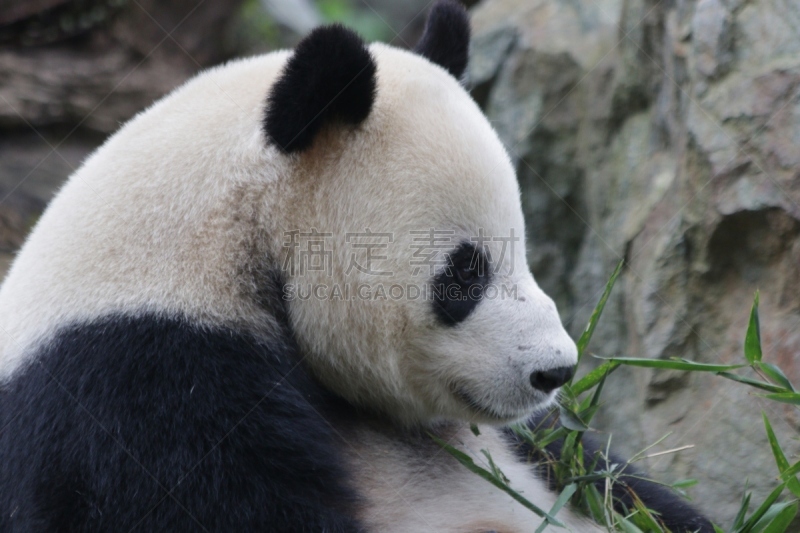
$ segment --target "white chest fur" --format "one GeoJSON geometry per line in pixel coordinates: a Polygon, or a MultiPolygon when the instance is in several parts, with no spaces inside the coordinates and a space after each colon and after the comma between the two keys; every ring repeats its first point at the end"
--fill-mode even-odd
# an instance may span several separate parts
{"type": "MultiPolygon", "coordinates": [[[[468,470],[432,441],[427,434],[408,436],[383,428],[361,426],[342,435],[346,439],[345,452],[356,474],[355,483],[365,500],[360,517],[371,532],[404,533],[424,531],[462,533],[532,533],[541,525],[541,519],[500,490],[468,470]]],[[[544,482],[536,477],[532,467],[519,461],[496,429],[482,426],[480,436],[473,435],[468,425],[441,430],[439,437],[472,457],[475,462],[487,468],[486,459],[480,450],[488,450],[496,464],[510,481],[510,486],[536,505],[546,510],[552,507],[558,495],[547,489],[544,482]]],[[[579,533],[600,532],[604,530],[565,507],[557,516],[572,531],[579,533]]]]}

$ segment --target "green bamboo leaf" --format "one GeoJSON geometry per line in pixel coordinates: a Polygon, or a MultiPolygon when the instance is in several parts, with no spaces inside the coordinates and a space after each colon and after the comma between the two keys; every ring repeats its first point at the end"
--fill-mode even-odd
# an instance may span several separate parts
{"type": "Polygon", "coordinates": [[[706,364],[685,360],[671,359],[667,360],[657,359],[618,357],[609,358],[597,357],[597,358],[616,362],[629,366],[688,371],[721,372],[738,369],[747,366],[746,364],[726,365],[706,364]]]}
{"type": "MultiPolygon", "coordinates": [[[[554,516],[559,512],[577,490],[577,485],[571,483],[571,484],[566,485],[550,510],[550,514],[554,516]]],[[[537,528],[536,533],[542,533],[547,526],[549,524],[545,521],[537,528]]]]}
{"type": "Polygon", "coordinates": [[[621,365],[614,361],[607,361],[596,368],[587,374],[576,383],[571,386],[571,391],[576,396],[590,389],[599,383],[602,379],[615,370],[621,365]]]}
{"type": "Polygon", "coordinates": [[[584,423],[588,425],[597,411],[598,411],[600,406],[599,401],[602,390],[602,386],[606,380],[603,379],[595,390],[594,394],[584,399],[579,405],[577,410],[580,418],[584,423]]]}
{"type": "Polygon", "coordinates": [[[746,513],[749,508],[749,504],[751,499],[751,493],[747,493],[745,488],[745,492],[742,498],[742,502],[736,517],[735,517],[733,525],[731,529],[732,532],[739,532],[743,526],[746,517],[746,513]]]}
{"type": "Polygon", "coordinates": [[[692,500],[689,495],[685,489],[689,488],[696,485],[699,481],[696,479],[683,479],[675,482],[671,484],[672,489],[674,490],[684,498],[688,500],[692,500]]]}
{"type": "Polygon", "coordinates": [[[514,490],[505,483],[498,477],[476,464],[470,456],[445,442],[432,434],[429,434],[434,441],[441,447],[449,453],[465,467],[498,488],[509,494],[512,498],[525,507],[544,519],[546,522],[559,527],[565,527],[563,524],[548,513],[529,501],[514,490]]]}
{"type": "Polygon", "coordinates": [[[775,509],[774,516],[769,516],[765,515],[753,528],[754,533],[762,532],[763,533],[782,533],[786,532],[797,514],[798,506],[796,502],[786,502],[786,503],[774,505],[770,510],[775,509]]]}
{"type": "Polygon", "coordinates": [[[800,393],[794,392],[784,392],[778,393],[760,395],[766,398],[783,403],[791,404],[796,405],[800,405],[800,393]]]}
{"type": "Polygon", "coordinates": [[[556,429],[538,439],[535,443],[537,448],[542,449],[548,445],[562,438],[564,438],[569,434],[570,430],[564,427],[560,427],[556,429]]]}
{"type": "MultiPolygon", "coordinates": [[[[527,424],[518,422],[510,425],[511,430],[524,441],[535,446],[536,444],[536,433],[529,428],[527,424]]],[[[545,431],[542,429],[536,427],[536,432],[540,432],[545,431]]]]}
{"type": "Polygon", "coordinates": [[[577,395],[573,391],[570,384],[564,384],[559,390],[558,398],[561,403],[568,405],[574,405],[577,401],[577,395]]]}
{"type": "Polygon", "coordinates": [[[740,531],[743,533],[752,533],[754,525],[765,515],[781,494],[787,485],[784,483],[775,488],[744,524],[740,531]]]}
{"type": "Polygon", "coordinates": [[[510,484],[510,481],[495,463],[489,451],[485,449],[480,449],[481,452],[487,460],[489,465],[491,474],[496,478],[506,484],[510,484]]]}
{"type": "Polygon", "coordinates": [[[598,303],[593,311],[587,326],[577,342],[578,354],[579,363],[591,338],[614,285],[622,270],[624,263],[624,259],[619,262],[606,285],[605,289],[598,303]]]}
{"type": "Polygon", "coordinates": [[[573,431],[569,431],[562,445],[561,455],[558,462],[563,465],[572,465],[572,460],[576,455],[577,440],[576,442],[577,435],[581,432],[573,431]]]}
{"type": "MultiPolygon", "coordinates": [[[[772,427],[765,413],[762,410],[762,415],[767,435],[779,472],[782,474],[787,471],[790,467],[789,463],[784,453],[779,444],[772,427]]],[[[786,482],[787,488],[796,496],[800,497],[800,481],[798,481],[796,477],[791,477],[786,482]]]]}
{"type": "Polygon", "coordinates": [[[779,367],[773,364],[760,362],[755,363],[756,368],[760,370],[779,385],[781,385],[785,391],[795,392],[794,387],[779,367]]]}
{"type": "Polygon", "coordinates": [[[615,513],[617,527],[624,533],[645,533],[629,520],[625,517],[620,514],[615,513]]]}
{"type": "Polygon", "coordinates": [[[756,388],[776,393],[781,392],[785,392],[786,388],[763,381],[756,380],[728,372],[720,372],[716,375],[735,381],[749,385],[756,388]]]}
{"type": "Polygon", "coordinates": [[[759,297],[759,292],[756,291],[753,304],[751,310],[749,322],[744,345],[744,356],[751,365],[762,360],[762,356],[759,317],[758,313],[759,297]]]}
{"type": "Polygon", "coordinates": [[[786,470],[781,473],[781,480],[786,481],[792,477],[797,475],[800,471],[800,460],[791,466],[786,470]]]}
{"type": "Polygon", "coordinates": [[[589,423],[592,419],[594,415],[594,412],[589,413],[589,410],[594,409],[595,411],[599,408],[600,402],[600,397],[602,393],[608,374],[606,373],[601,379],[597,385],[594,392],[591,397],[591,400],[589,404],[588,408],[584,407],[581,413],[582,419],[589,423]]]}
{"type": "Polygon", "coordinates": [[[554,516],[564,507],[572,497],[578,488],[576,484],[571,483],[566,485],[551,509],[550,514],[554,516]]]}
{"type": "Polygon", "coordinates": [[[579,413],[580,418],[588,425],[599,410],[600,406],[599,403],[593,403],[593,404],[586,408],[582,409],[579,413]]]}
{"type": "Polygon", "coordinates": [[[569,477],[564,480],[565,483],[586,483],[590,482],[593,483],[610,477],[607,472],[597,472],[591,474],[569,477]]]}
{"type": "Polygon", "coordinates": [[[582,432],[588,430],[589,426],[584,422],[578,414],[574,412],[566,406],[560,405],[560,421],[563,426],[568,429],[582,432]]]}
{"type": "Polygon", "coordinates": [[[607,525],[608,521],[605,512],[606,511],[603,498],[594,484],[590,484],[585,486],[585,493],[586,497],[585,500],[591,516],[596,522],[603,525],[607,525]]]}
{"type": "MultiPolygon", "coordinates": [[[[573,409],[581,414],[580,418],[588,425],[590,421],[590,418],[585,418],[583,415],[585,411],[591,407],[596,394],[591,395],[586,397],[573,409]]],[[[596,393],[598,389],[596,387],[595,392],[596,393]]]]}
{"type": "Polygon", "coordinates": [[[635,497],[633,501],[635,507],[638,512],[638,517],[641,524],[648,533],[664,533],[662,528],[649,510],[638,497],[635,497]]]}

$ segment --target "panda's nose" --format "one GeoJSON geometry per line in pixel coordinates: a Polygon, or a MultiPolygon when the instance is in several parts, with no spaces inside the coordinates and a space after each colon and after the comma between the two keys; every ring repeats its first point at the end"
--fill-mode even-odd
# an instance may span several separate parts
{"type": "Polygon", "coordinates": [[[546,393],[548,393],[568,382],[574,375],[575,366],[565,366],[547,370],[534,372],[530,375],[530,381],[533,387],[546,393]]]}

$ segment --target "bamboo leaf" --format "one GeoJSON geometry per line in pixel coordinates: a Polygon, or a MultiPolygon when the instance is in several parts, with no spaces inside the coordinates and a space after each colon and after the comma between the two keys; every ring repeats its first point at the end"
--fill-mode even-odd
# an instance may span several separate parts
{"type": "Polygon", "coordinates": [[[627,533],[645,533],[625,517],[619,514],[615,513],[616,517],[616,521],[617,525],[622,532],[627,533]]]}
{"type": "Polygon", "coordinates": [[[565,427],[559,427],[544,436],[536,441],[535,446],[538,448],[542,449],[548,445],[562,438],[564,438],[569,434],[570,430],[565,427]]]}
{"type": "Polygon", "coordinates": [[[587,408],[580,410],[579,414],[582,420],[589,424],[595,415],[600,409],[600,405],[598,403],[594,403],[587,408]]]}
{"type": "Polygon", "coordinates": [[[737,369],[748,366],[744,364],[726,365],[706,364],[685,360],[671,359],[667,360],[657,359],[618,357],[609,358],[597,357],[600,359],[617,362],[623,365],[652,368],[691,371],[716,372],[723,372],[737,369]]]}
{"type": "Polygon", "coordinates": [[[761,395],[765,398],[784,403],[796,405],[800,405],[800,393],[794,392],[784,392],[780,393],[777,393],[761,395]]]}
{"type": "Polygon", "coordinates": [[[558,461],[563,465],[572,465],[573,457],[576,457],[576,453],[577,441],[576,436],[580,434],[580,432],[574,431],[569,431],[562,444],[561,455],[558,461]]]}
{"type": "Polygon", "coordinates": [[[785,481],[796,475],[800,472],[800,460],[786,470],[781,473],[781,480],[785,481]]]}
{"type": "Polygon", "coordinates": [[[433,440],[449,453],[466,468],[505,492],[515,500],[522,505],[544,519],[546,522],[559,527],[564,527],[564,524],[556,519],[548,513],[529,501],[514,490],[492,473],[477,465],[470,456],[454,447],[432,434],[429,434],[433,440]]]}
{"type": "Polygon", "coordinates": [[[605,512],[606,511],[603,498],[594,484],[590,484],[586,486],[586,501],[590,514],[594,520],[598,523],[605,525],[608,523],[605,512]]]}
{"type": "Polygon", "coordinates": [[[564,488],[556,501],[550,511],[551,515],[555,516],[568,502],[577,490],[577,485],[570,483],[564,488]]]}
{"type": "Polygon", "coordinates": [[[569,477],[564,480],[565,483],[581,483],[594,482],[602,480],[611,477],[607,472],[603,471],[604,472],[597,472],[590,474],[578,476],[569,477]]]}
{"type": "Polygon", "coordinates": [[[781,504],[776,504],[770,510],[777,509],[773,516],[767,516],[767,513],[753,528],[753,532],[772,533],[782,533],[786,532],[797,514],[798,506],[796,502],[788,502],[781,504]]]}
{"type": "Polygon", "coordinates": [[[744,356],[751,365],[762,360],[762,355],[758,309],[759,301],[759,292],[756,291],[753,304],[751,310],[749,322],[744,345],[744,356]]]}
{"type": "MultiPolygon", "coordinates": [[[[762,410],[762,415],[767,435],[778,469],[781,474],[789,470],[790,466],[788,461],[784,453],[779,444],[772,427],[765,413],[762,410]]],[[[792,476],[786,481],[787,488],[796,496],[800,497],[800,482],[796,477],[792,476]]]]}
{"type": "Polygon", "coordinates": [[[744,524],[745,519],[747,510],[748,510],[751,498],[751,493],[747,493],[745,487],[745,492],[742,498],[742,502],[736,517],[735,517],[733,525],[731,529],[732,532],[736,532],[740,531],[744,524]]]}
{"type": "Polygon", "coordinates": [[[584,411],[581,412],[582,417],[587,423],[590,422],[594,415],[594,411],[592,411],[590,415],[589,410],[591,409],[598,410],[600,403],[600,397],[606,381],[608,374],[605,374],[598,383],[592,396],[588,408],[583,407],[584,411]]]}
{"type": "Polygon", "coordinates": [[[657,521],[653,516],[651,512],[638,497],[634,497],[633,501],[634,505],[638,512],[638,516],[639,520],[649,533],[663,533],[663,530],[657,521]]]}
{"type": "MultiPolygon", "coordinates": [[[[550,514],[554,516],[559,512],[577,490],[577,485],[571,483],[564,487],[564,488],[554,504],[550,510],[550,514]]],[[[547,527],[548,523],[545,521],[537,528],[536,533],[541,533],[547,527]]]]}
{"type": "Polygon", "coordinates": [[[794,387],[779,367],[773,364],[760,362],[756,362],[755,366],[784,389],[787,391],[795,392],[794,387]]]}
{"type": "Polygon", "coordinates": [[[720,372],[716,375],[757,388],[771,392],[777,393],[781,392],[785,392],[786,388],[766,382],[753,379],[727,372],[720,372]]]}
{"type": "Polygon", "coordinates": [[[752,533],[752,529],[757,522],[764,516],[786,487],[786,483],[780,485],[769,494],[768,496],[744,524],[741,529],[741,533],[752,533]]]}
{"type": "MultiPolygon", "coordinates": [[[[536,446],[536,434],[524,423],[518,423],[520,422],[509,425],[510,429],[518,436],[528,443],[532,445],[536,446]]],[[[538,432],[544,431],[538,428],[535,430],[538,432]]]]}
{"type": "Polygon", "coordinates": [[[591,338],[614,285],[622,270],[624,263],[624,259],[619,262],[606,285],[605,289],[598,303],[593,311],[587,326],[577,342],[578,354],[579,363],[591,338]]]}
{"type": "Polygon", "coordinates": [[[571,386],[572,393],[576,396],[590,389],[596,385],[605,377],[619,367],[620,363],[613,361],[607,361],[596,368],[587,374],[576,383],[571,386]]]}

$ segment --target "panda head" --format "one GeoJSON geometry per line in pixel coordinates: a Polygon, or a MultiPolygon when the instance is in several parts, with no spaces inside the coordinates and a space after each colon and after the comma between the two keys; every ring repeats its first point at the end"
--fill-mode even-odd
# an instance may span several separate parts
{"type": "Polygon", "coordinates": [[[270,89],[263,124],[270,148],[284,161],[281,199],[265,213],[263,224],[273,240],[273,252],[281,264],[289,321],[306,363],[321,382],[351,402],[410,423],[454,418],[501,424],[525,417],[553,399],[556,389],[571,377],[577,349],[563,328],[552,300],[539,289],[526,264],[524,223],[515,171],[496,133],[458,80],[466,68],[469,37],[468,19],[463,7],[452,1],[440,1],[433,9],[420,42],[412,53],[377,43],[366,46],[355,34],[337,25],[318,29],[301,42],[270,89]]]}

